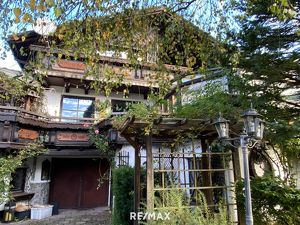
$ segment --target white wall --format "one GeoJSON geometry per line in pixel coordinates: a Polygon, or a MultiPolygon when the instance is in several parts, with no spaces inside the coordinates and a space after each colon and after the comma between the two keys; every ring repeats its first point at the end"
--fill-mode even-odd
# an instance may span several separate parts
{"type": "MultiPolygon", "coordinates": [[[[50,116],[54,116],[58,117],[60,116],[60,112],[61,102],[62,96],[70,96],[85,97],[89,97],[94,98],[97,100],[103,101],[107,99],[102,93],[97,94],[94,90],[90,90],[88,95],[84,94],[84,89],[80,88],[70,88],[70,90],[67,94],[64,87],[58,86],[50,86],[50,88],[47,88],[44,92],[44,102],[45,110],[49,115],[50,116]]],[[[129,93],[129,97],[124,99],[122,91],[117,93],[115,92],[116,93],[111,93],[111,94],[108,98],[109,100],[114,99],[134,101],[138,100],[140,101],[144,101],[144,98],[142,94],[133,93],[129,93]]]]}
{"type": "Polygon", "coordinates": [[[31,183],[43,183],[50,182],[50,180],[41,180],[42,166],[42,162],[47,159],[51,162],[51,157],[39,156],[38,155],[36,162],[35,174],[34,175],[30,180],[31,183]]]}

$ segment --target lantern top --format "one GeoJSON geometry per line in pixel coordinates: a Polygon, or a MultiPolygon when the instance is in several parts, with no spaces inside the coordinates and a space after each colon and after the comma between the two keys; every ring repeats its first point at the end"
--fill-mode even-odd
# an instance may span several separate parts
{"type": "Polygon", "coordinates": [[[228,123],[229,121],[230,120],[226,120],[226,119],[222,117],[221,113],[219,113],[219,117],[218,118],[214,120],[213,124],[216,125],[214,124],[224,123],[228,123]]]}
{"type": "Polygon", "coordinates": [[[242,114],[243,119],[244,118],[248,116],[261,117],[261,116],[255,109],[251,108],[247,110],[242,114]]]}

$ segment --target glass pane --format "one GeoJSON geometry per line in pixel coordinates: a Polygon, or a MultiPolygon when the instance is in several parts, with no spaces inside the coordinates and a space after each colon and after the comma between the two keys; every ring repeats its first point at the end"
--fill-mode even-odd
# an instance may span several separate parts
{"type": "Polygon", "coordinates": [[[83,118],[84,116],[84,112],[79,111],[78,114],[78,118],[83,118]]]}
{"type": "Polygon", "coordinates": [[[74,98],[65,98],[64,96],[63,100],[63,104],[62,108],[64,109],[71,110],[77,110],[78,104],[78,99],[74,98]]]}
{"type": "Polygon", "coordinates": [[[77,111],[73,111],[63,110],[62,113],[62,117],[77,117],[77,111]]]}
{"type": "Polygon", "coordinates": [[[91,110],[91,109],[93,106],[93,100],[83,99],[79,99],[79,105],[78,110],[82,111],[91,110]]]}

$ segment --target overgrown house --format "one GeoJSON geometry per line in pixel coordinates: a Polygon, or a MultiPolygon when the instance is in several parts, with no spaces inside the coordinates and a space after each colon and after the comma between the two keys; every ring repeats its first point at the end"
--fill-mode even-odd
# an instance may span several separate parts
{"type": "MultiPolygon", "coordinates": [[[[0,106],[0,146],[2,150],[22,148],[26,143],[41,139],[49,150],[46,154],[26,160],[22,167],[18,168],[13,176],[13,191],[16,200],[29,199],[32,204],[36,203],[41,204],[58,203],[60,208],[89,208],[101,206],[111,206],[113,197],[110,179],[106,179],[98,189],[98,178],[104,176],[110,177],[110,168],[108,160],[92,145],[89,139],[89,130],[96,120],[100,123],[100,132],[107,133],[112,147],[118,150],[115,159],[117,166],[125,165],[136,166],[135,149],[121,134],[116,134],[107,120],[102,120],[108,116],[116,116],[124,113],[127,109],[129,104],[137,102],[145,102],[151,90],[159,88],[151,83],[150,76],[158,72],[155,57],[151,57],[137,68],[127,67],[131,64],[127,58],[126,53],[116,56],[111,52],[102,52],[100,63],[104,66],[108,66],[116,73],[126,73],[126,77],[122,82],[107,98],[102,91],[96,92],[92,87],[93,78],[83,76],[87,67],[82,61],[64,57],[58,58],[56,54],[51,54],[51,58],[46,54],[42,61],[47,67],[47,75],[44,79],[42,96],[37,96],[33,93],[27,97],[25,103],[17,106],[14,102],[4,103],[0,106]],[[95,105],[108,101],[105,115],[95,110],[95,105]],[[35,102],[43,102],[43,107],[36,111],[35,102]]],[[[173,149],[164,146],[172,136],[169,131],[158,137],[153,137],[152,143],[154,176],[160,185],[153,191],[165,188],[172,177],[189,196],[193,197],[198,190],[203,190],[209,205],[215,205],[221,198],[225,200],[231,213],[237,220],[232,182],[242,175],[239,162],[241,158],[238,152],[229,152],[214,153],[209,144],[217,135],[209,126],[197,141],[173,149]]],[[[29,61],[33,59],[40,53],[51,51],[43,37],[33,31],[26,32],[26,40],[9,40],[14,55],[22,69],[28,68],[29,61]],[[24,49],[27,54],[21,54],[24,49]]],[[[164,131],[172,130],[189,125],[184,119],[167,119],[170,107],[177,98],[171,95],[168,99],[168,104],[161,107],[162,120],[157,122],[157,127],[164,127],[164,131]]],[[[187,73],[188,69],[183,66],[179,67],[165,64],[165,66],[171,78],[174,74],[187,73]]],[[[251,164],[252,175],[258,175],[262,172],[259,168],[260,161],[253,156],[251,164]]],[[[141,144],[140,157],[141,166],[147,166],[146,142],[141,144]]],[[[267,170],[272,170],[271,164],[267,158],[264,163],[267,170]]],[[[132,128],[140,128],[138,123],[133,123],[132,128]]],[[[201,88],[201,85],[192,85],[191,88],[201,88]]],[[[200,126],[203,121],[198,124],[189,124],[193,126],[200,126]]],[[[124,132],[124,136],[129,135],[124,132]]]]}

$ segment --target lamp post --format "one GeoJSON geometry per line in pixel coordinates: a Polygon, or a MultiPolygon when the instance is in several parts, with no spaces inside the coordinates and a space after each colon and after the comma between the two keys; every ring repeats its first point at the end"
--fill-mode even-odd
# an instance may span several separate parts
{"type": "MultiPolygon", "coordinates": [[[[264,125],[264,121],[260,119],[261,115],[257,113],[256,109],[251,108],[245,112],[242,116],[244,120],[244,129],[243,133],[239,135],[240,146],[242,150],[243,156],[244,179],[245,195],[246,221],[246,225],[253,225],[252,205],[251,198],[250,178],[249,173],[248,149],[250,141],[253,140],[257,141],[262,139],[263,135],[264,125]]],[[[221,140],[235,140],[229,138],[229,121],[221,117],[221,116],[214,122],[218,135],[221,140]]],[[[256,143],[254,144],[252,148],[256,143]]]]}

